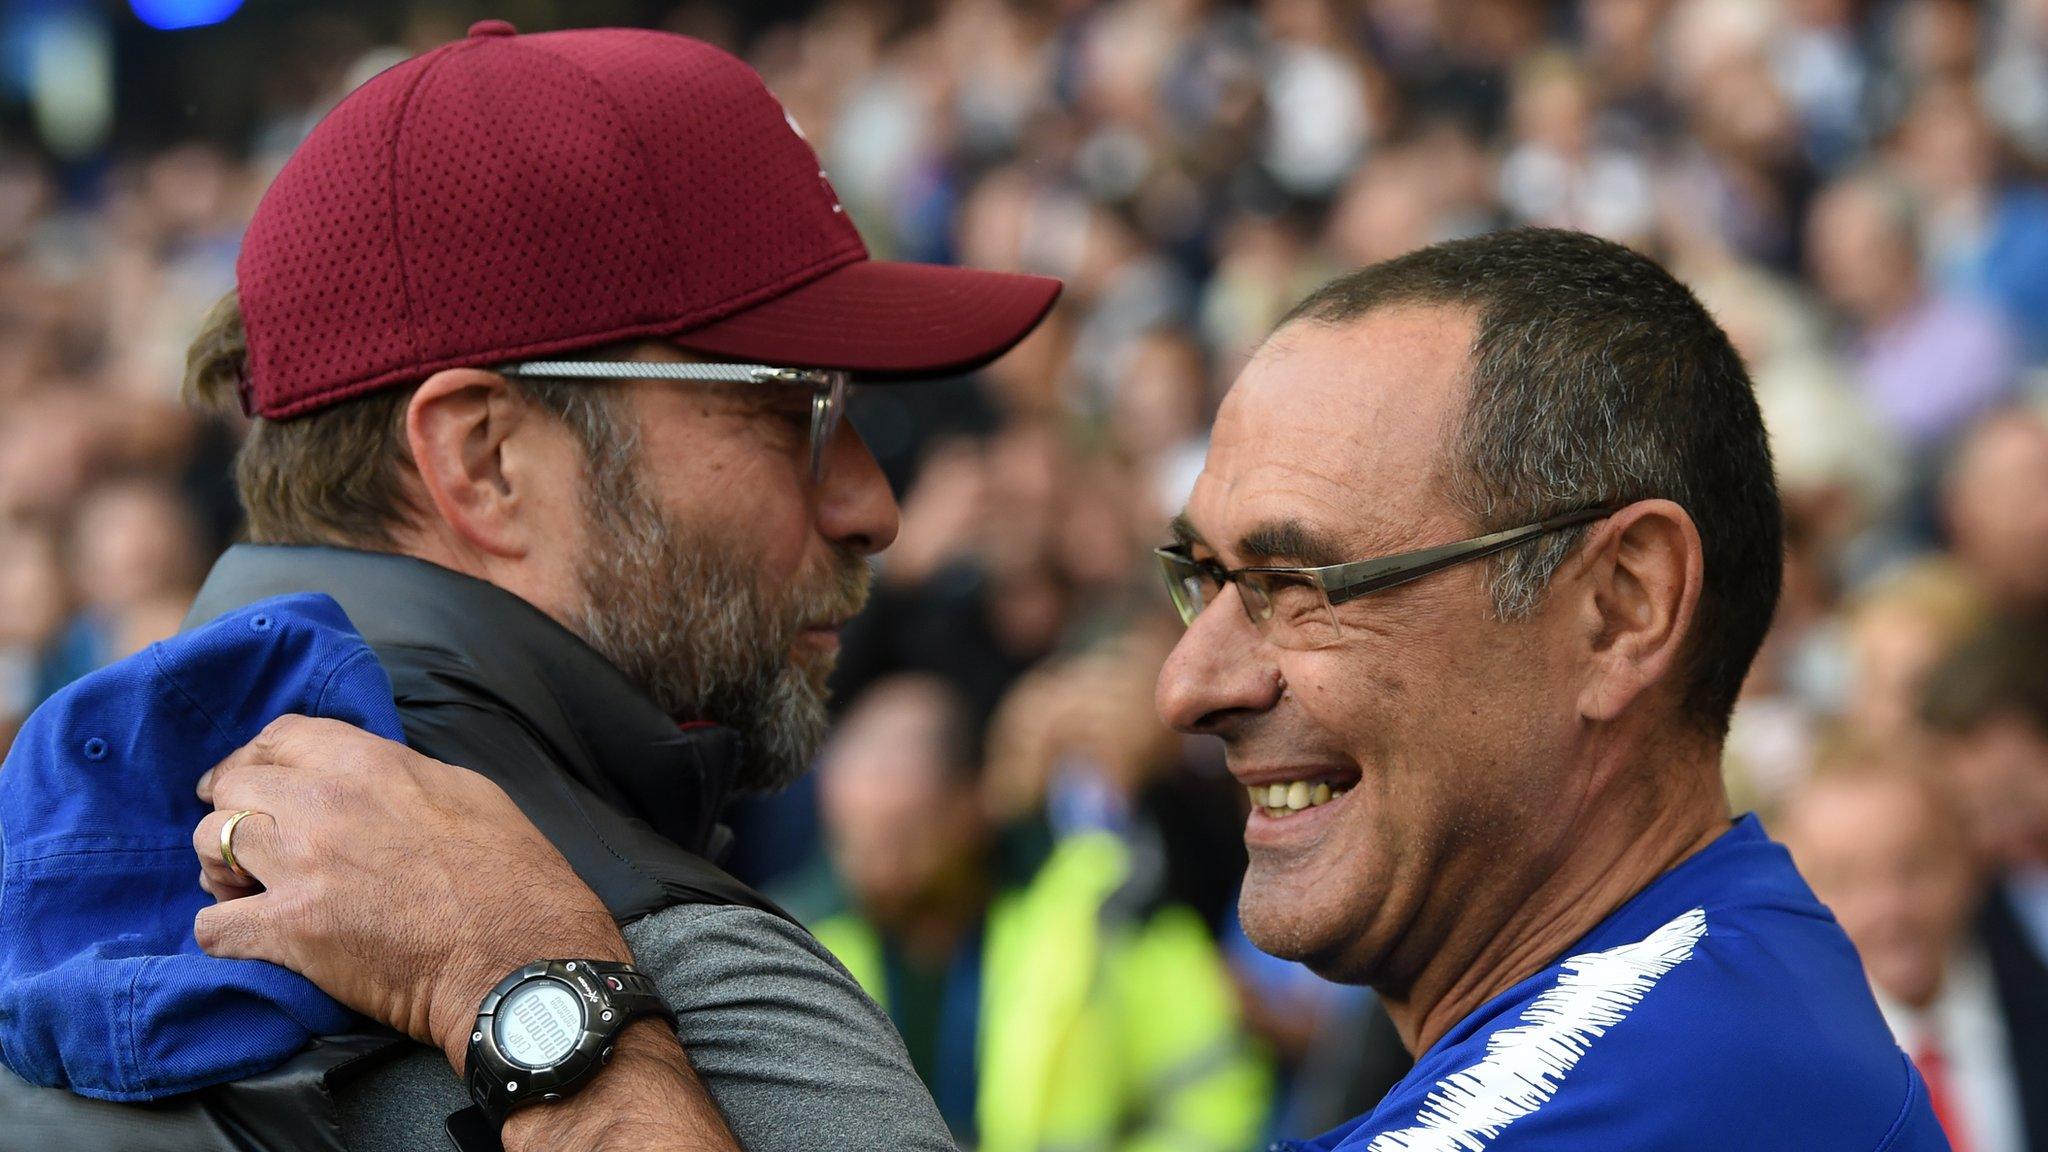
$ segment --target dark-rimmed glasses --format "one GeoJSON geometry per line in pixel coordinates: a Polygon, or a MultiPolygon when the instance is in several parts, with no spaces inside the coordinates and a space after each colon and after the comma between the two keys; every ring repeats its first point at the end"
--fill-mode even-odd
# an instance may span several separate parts
{"type": "Polygon", "coordinates": [[[1317,649],[1335,644],[1341,635],[1334,606],[1494,554],[1557,531],[1612,515],[1612,509],[1601,507],[1574,511],[1524,526],[1430,548],[1377,558],[1317,567],[1249,567],[1227,570],[1212,560],[1194,558],[1187,542],[1155,549],[1174,604],[1185,625],[1191,625],[1205,606],[1220,594],[1225,584],[1236,584],[1247,615],[1275,643],[1288,649],[1317,649]]]}
{"type": "Polygon", "coordinates": [[[826,451],[845,415],[850,373],[840,370],[793,368],[741,363],[693,363],[621,361],[529,361],[500,366],[497,371],[506,375],[540,379],[616,380],[645,379],[707,383],[762,384],[809,387],[813,392],[809,441],[809,475],[814,484],[823,480],[826,451]]]}

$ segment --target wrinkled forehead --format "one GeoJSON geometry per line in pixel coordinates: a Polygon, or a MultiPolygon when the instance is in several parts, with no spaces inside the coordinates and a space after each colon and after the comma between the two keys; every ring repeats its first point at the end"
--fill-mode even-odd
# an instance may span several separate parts
{"type": "MultiPolygon", "coordinates": [[[[1270,336],[1233,385],[1218,414],[1205,463],[1186,510],[1187,527],[1236,562],[1259,559],[1237,555],[1237,543],[1261,528],[1291,522],[1340,555],[1323,557],[1297,549],[1284,558],[1293,563],[1316,564],[1356,559],[1379,548],[1403,546],[1461,519],[1444,491],[1446,444],[1463,398],[1473,323],[1466,313],[1442,307],[1391,307],[1339,325],[1299,320],[1270,336]]],[[[1273,556],[1270,540],[1253,551],[1273,556]]]]}

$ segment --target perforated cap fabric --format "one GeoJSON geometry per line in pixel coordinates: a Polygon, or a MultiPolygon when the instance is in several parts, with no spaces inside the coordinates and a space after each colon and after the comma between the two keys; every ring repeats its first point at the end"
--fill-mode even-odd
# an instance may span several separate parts
{"type": "Polygon", "coordinates": [[[809,145],[754,71],[730,55],[688,37],[636,29],[594,29],[517,36],[503,21],[482,21],[463,39],[393,67],[358,88],[318,124],[281,171],[255,211],[237,267],[249,351],[245,403],[253,413],[278,420],[449,367],[490,365],[628,339],[661,337],[702,353],[781,365],[844,368],[875,378],[909,378],[967,371],[1003,353],[1043,318],[1060,289],[1052,278],[872,261],[809,145]]]}

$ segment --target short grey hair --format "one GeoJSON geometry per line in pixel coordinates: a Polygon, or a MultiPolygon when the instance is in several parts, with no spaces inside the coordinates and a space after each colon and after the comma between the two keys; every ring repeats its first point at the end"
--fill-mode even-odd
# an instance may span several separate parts
{"type": "MultiPolygon", "coordinates": [[[[1588,378],[1558,395],[1536,383],[1544,372],[1542,343],[1523,339],[1488,339],[1483,331],[1472,353],[1470,398],[1447,437],[1457,464],[1445,478],[1452,498],[1478,525],[1507,527],[1597,505],[1617,507],[1643,498],[1664,497],[1690,508],[1693,495],[1687,477],[1662,439],[1628,400],[1631,391],[1620,366],[1610,359],[1590,356],[1580,367],[1588,378]]],[[[1527,618],[1540,605],[1549,581],[1588,529],[1580,524],[1548,535],[1495,557],[1490,585],[1495,615],[1504,620],[1527,618]]]]}
{"type": "MultiPolygon", "coordinates": [[[[1502,530],[1576,510],[1660,498],[1677,502],[1695,520],[1705,547],[1706,581],[1689,647],[1685,710],[1719,736],[1774,612],[1782,574],[1782,517],[1765,430],[1747,372],[1727,337],[1692,293],[1653,261],[1620,245],[1575,232],[1534,228],[1508,230],[1432,246],[1335,279],[1311,294],[1280,321],[1343,324],[1385,307],[1416,303],[1470,310],[1479,325],[1469,356],[1468,398],[1447,429],[1443,484],[1448,498],[1484,530],[1502,530]]],[[[1540,605],[1549,582],[1586,531],[1575,527],[1510,550],[1494,560],[1490,583],[1493,612],[1504,620],[1524,618],[1540,605]]]]}
{"type": "Polygon", "coordinates": [[[639,452],[639,423],[624,392],[601,382],[558,380],[508,374],[505,378],[512,392],[567,426],[577,438],[584,452],[586,466],[592,475],[613,474],[630,469],[639,452]]]}

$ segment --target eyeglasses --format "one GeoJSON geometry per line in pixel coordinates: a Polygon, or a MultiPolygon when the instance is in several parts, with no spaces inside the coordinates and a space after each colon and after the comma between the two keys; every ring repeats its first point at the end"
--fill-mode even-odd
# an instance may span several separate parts
{"type": "Polygon", "coordinates": [[[708,383],[768,384],[810,387],[813,391],[809,440],[809,475],[814,484],[823,480],[826,451],[845,415],[851,373],[840,370],[791,368],[756,364],[613,361],[532,361],[500,366],[496,371],[521,378],[599,380],[648,379],[708,383]]]}
{"type": "Polygon", "coordinates": [[[1284,649],[1316,649],[1335,645],[1341,634],[1334,606],[1499,552],[1559,530],[1606,517],[1613,511],[1603,507],[1575,511],[1528,525],[1431,548],[1372,559],[1318,567],[1251,567],[1227,570],[1211,560],[1193,558],[1190,544],[1183,543],[1155,549],[1171,596],[1184,624],[1190,626],[1206,605],[1220,595],[1225,583],[1235,584],[1247,614],[1267,637],[1284,649]]]}

